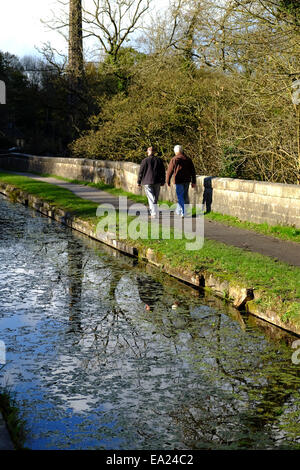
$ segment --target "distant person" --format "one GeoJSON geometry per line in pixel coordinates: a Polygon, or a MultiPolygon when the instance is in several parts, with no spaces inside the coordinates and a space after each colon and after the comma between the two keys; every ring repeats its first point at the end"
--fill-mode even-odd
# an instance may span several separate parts
{"type": "Polygon", "coordinates": [[[185,214],[185,204],[189,204],[189,196],[188,198],[189,185],[191,184],[192,188],[196,188],[196,173],[194,165],[192,160],[184,154],[182,146],[176,145],[174,148],[174,152],[175,156],[171,160],[168,166],[166,180],[168,186],[170,187],[172,177],[175,184],[178,204],[175,213],[183,218],[185,214]]]}
{"type": "Polygon", "coordinates": [[[157,216],[157,205],[161,186],[164,186],[165,182],[165,168],[162,159],[154,155],[154,148],[150,146],[147,150],[147,157],[141,162],[138,177],[137,183],[139,187],[144,186],[146,195],[148,199],[150,214],[153,219],[157,216]]]}

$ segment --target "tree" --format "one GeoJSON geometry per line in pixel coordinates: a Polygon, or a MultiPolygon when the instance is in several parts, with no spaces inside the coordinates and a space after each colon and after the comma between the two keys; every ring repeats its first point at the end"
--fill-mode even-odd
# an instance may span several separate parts
{"type": "Polygon", "coordinates": [[[67,73],[69,84],[69,92],[68,96],[69,114],[70,122],[72,131],[70,135],[71,139],[75,137],[83,123],[83,119],[85,118],[82,106],[85,100],[86,91],[84,85],[84,71],[83,48],[82,17],[82,0],[69,0],[69,27],[68,50],[68,60],[67,73]]]}
{"type": "Polygon", "coordinates": [[[93,9],[83,8],[83,19],[84,23],[85,37],[94,37],[99,40],[102,50],[111,58],[113,62],[117,62],[119,52],[124,43],[128,41],[130,36],[137,30],[144,15],[149,9],[152,0],[93,0],[93,9]]]}
{"type": "Polygon", "coordinates": [[[69,9],[69,38],[68,47],[69,51],[68,58],[68,73],[71,79],[77,81],[82,79],[84,69],[83,60],[83,44],[82,21],[82,0],[70,0],[69,9]]]}
{"type": "Polygon", "coordinates": [[[80,36],[82,39],[95,38],[99,45],[97,52],[109,56],[113,62],[117,61],[118,55],[121,48],[129,41],[132,36],[141,26],[142,20],[146,12],[148,11],[153,0],[87,0],[82,4],[81,0],[69,0],[70,4],[63,0],[56,0],[65,9],[57,14],[54,12],[51,20],[43,21],[50,29],[59,32],[69,42],[69,38],[65,31],[69,28],[73,28],[73,37],[76,37],[77,45],[73,45],[73,51],[78,54],[82,51],[82,46],[80,49],[80,36]],[[69,5],[69,17],[67,18],[65,10],[66,5],[69,5]],[[82,14],[82,31],[79,26],[81,16],[82,14]]]}
{"type": "MultiPolygon", "coordinates": [[[[67,69],[69,80],[70,92],[69,101],[70,115],[72,119],[72,125],[79,131],[87,120],[90,104],[90,97],[94,94],[93,90],[88,89],[87,76],[83,74],[84,69],[91,75],[94,83],[94,68],[84,63],[83,50],[83,39],[94,38],[99,42],[101,53],[105,55],[103,62],[107,71],[107,75],[112,77],[113,82],[117,81],[117,90],[126,90],[130,74],[124,62],[124,55],[128,55],[125,51],[133,51],[133,48],[128,48],[126,44],[132,34],[136,32],[140,25],[143,16],[149,8],[152,0],[86,0],[83,4],[82,0],[69,0],[69,19],[60,11],[58,16],[54,15],[51,21],[46,22],[50,28],[62,34],[68,42],[69,50],[69,56],[67,69]],[[70,35],[65,34],[67,27],[70,35]]],[[[47,46],[44,50],[44,56],[52,62],[55,55],[51,47],[47,46]]],[[[68,4],[63,0],[57,2],[64,6],[68,4]]]]}

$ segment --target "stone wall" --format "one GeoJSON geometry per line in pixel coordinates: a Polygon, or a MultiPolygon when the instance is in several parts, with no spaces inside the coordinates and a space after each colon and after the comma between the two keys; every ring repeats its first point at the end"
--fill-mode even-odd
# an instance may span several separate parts
{"type": "MultiPolygon", "coordinates": [[[[197,176],[197,190],[190,189],[191,202],[200,204],[204,203],[207,210],[235,216],[243,220],[258,223],[266,222],[271,225],[278,224],[300,228],[300,186],[285,184],[203,176],[197,176]]],[[[45,157],[17,154],[0,155],[0,168],[15,171],[43,173],[92,182],[102,181],[136,194],[142,193],[136,183],[139,169],[139,165],[131,162],[123,162],[67,158],[45,157]]],[[[161,192],[161,199],[172,201],[176,201],[174,186],[170,188],[165,186],[161,192]]]]}

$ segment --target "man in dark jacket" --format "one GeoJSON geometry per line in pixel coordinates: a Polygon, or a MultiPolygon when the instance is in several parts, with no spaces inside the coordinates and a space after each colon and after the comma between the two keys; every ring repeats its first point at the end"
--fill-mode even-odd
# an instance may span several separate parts
{"type": "Polygon", "coordinates": [[[176,193],[178,202],[176,212],[177,215],[181,215],[183,218],[185,214],[185,204],[189,204],[188,192],[190,183],[193,189],[196,185],[196,174],[194,165],[191,159],[185,155],[184,155],[182,147],[179,145],[175,145],[174,150],[175,156],[171,160],[168,167],[167,172],[167,178],[166,178],[168,186],[170,186],[172,175],[176,188],[176,193]]]}
{"type": "Polygon", "coordinates": [[[147,156],[141,163],[137,182],[139,187],[143,184],[145,191],[149,204],[150,214],[153,218],[157,216],[157,204],[160,191],[160,187],[165,184],[165,168],[162,159],[154,155],[154,148],[150,146],[147,150],[147,156]]]}

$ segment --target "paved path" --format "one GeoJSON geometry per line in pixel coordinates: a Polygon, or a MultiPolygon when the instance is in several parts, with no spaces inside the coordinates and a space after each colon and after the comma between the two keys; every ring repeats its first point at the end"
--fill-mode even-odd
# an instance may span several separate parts
{"type": "MultiPolygon", "coordinates": [[[[221,223],[205,219],[204,228],[204,234],[205,238],[241,248],[252,252],[256,252],[265,255],[294,266],[300,266],[300,244],[295,242],[281,240],[273,237],[260,234],[247,230],[229,226],[221,223]]],[[[70,183],[51,177],[44,177],[28,173],[17,173],[42,181],[48,182],[70,190],[79,197],[93,201],[99,204],[107,203],[118,207],[119,199],[111,194],[98,189],[83,185],[70,183]]],[[[181,218],[171,215],[171,225],[177,227],[182,227],[182,222],[181,218]]],[[[166,220],[169,219],[169,211],[164,210],[160,223],[164,224],[164,215],[166,220]]],[[[128,207],[136,202],[128,200],[128,207]]],[[[195,231],[195,220],[193,227],[195,231]]]]}

